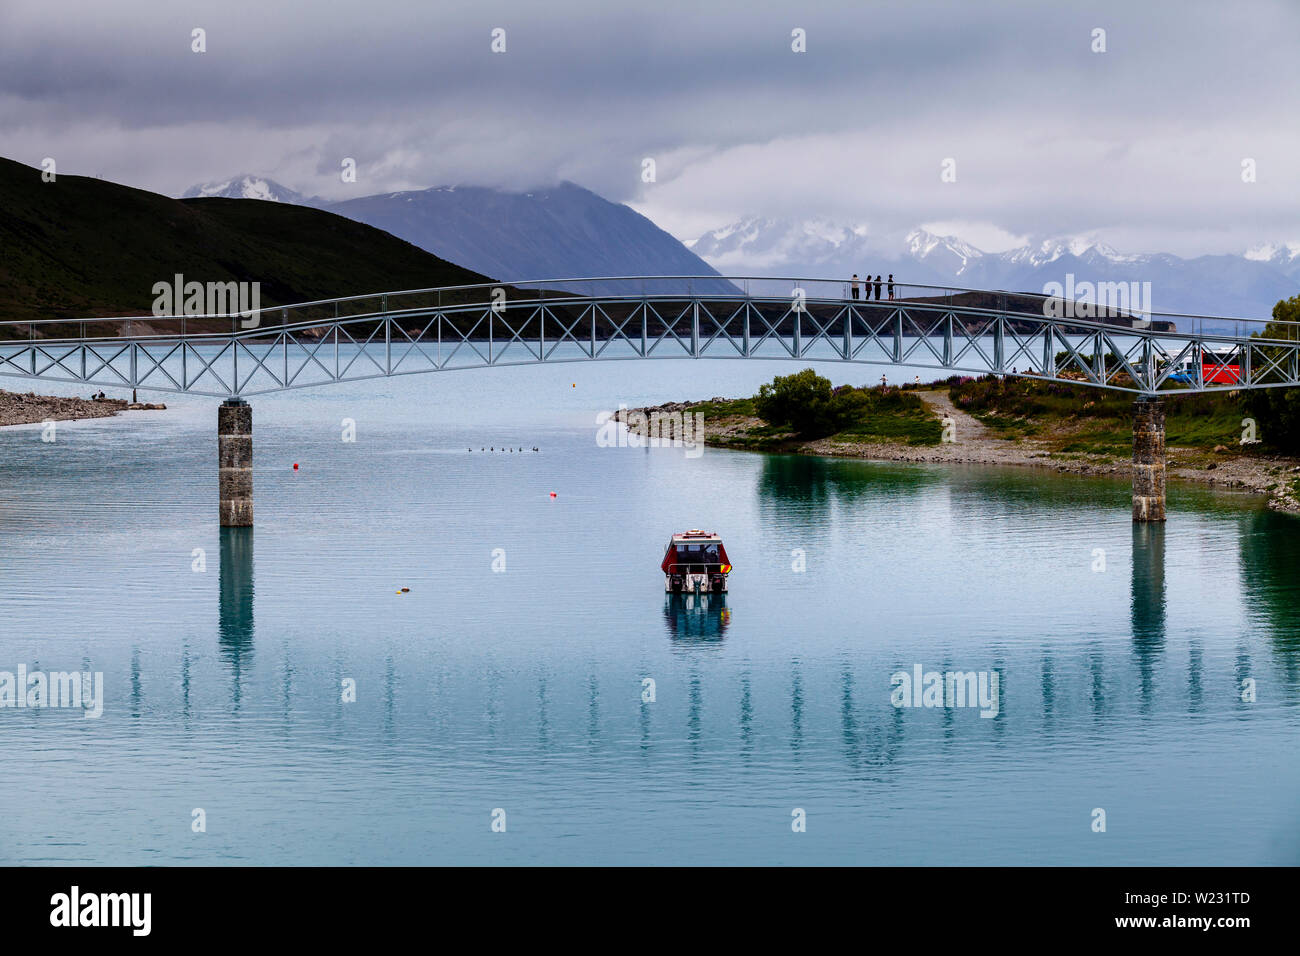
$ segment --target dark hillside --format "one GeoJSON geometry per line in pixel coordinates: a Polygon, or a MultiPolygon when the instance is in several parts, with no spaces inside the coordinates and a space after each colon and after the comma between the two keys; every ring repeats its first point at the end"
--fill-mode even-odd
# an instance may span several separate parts
{"type": "Polygon", "coordinates": [[[487,282],[491,280],[439,258],[378,229],[318,209],[250,200],[208,199],[178,200],[92,178],[60,175],[55,183],[43,183],[40,170],[0,158],[0,321],[149,314],[154,299],[153,286],[180,273],[190,282],[260,281],[262,306],[392,290],[487,282]]]}

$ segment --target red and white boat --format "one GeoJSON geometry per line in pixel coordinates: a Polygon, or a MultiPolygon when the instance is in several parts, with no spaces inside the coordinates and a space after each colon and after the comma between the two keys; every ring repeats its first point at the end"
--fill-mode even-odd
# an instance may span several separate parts
{"type": "Polygon", "coordinates": [[[660,568],[665,573],[665,590],[669,593],[725,593],[727,589],[727,578],[732,568],[720,536],[715,533],[694,529],[672,535],[660,568]]]}

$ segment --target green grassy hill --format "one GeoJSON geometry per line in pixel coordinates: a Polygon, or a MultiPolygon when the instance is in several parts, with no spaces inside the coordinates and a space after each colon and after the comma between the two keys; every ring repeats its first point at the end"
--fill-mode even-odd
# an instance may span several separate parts
{"type": "Polygon", "coordinates": [[[451,264],[385,232],[321,210],[260,201],[217,199],[178,200],[92,178],[59,175],[55,183],[42,182],[41,171],[0,157],[0,321],[149,314],[154,298],[153,285],[181,272],[189,282],[260,281],[262,306],[376,292],[492,281],[486,277],[451,264]]]}
{"type": "MultiPolygon", "coordinates": [[[[984,376],[978,378],[956,377],[949,380],[949,395],[956,407],[973,415],[1000,437],[1012,440],[1031,438],[1041,441],[1055,454],[1090,454],[1125,459],[1132,455],[1133,395],[1064,382],[984,376]]],[[[1244,415],[1243,392],[1164,393],[1167,447],[1197,450],[1209,462],[1216,446],[1230,447],[1235,454],[1244,452],[1239,443],[1244,415]]]]}

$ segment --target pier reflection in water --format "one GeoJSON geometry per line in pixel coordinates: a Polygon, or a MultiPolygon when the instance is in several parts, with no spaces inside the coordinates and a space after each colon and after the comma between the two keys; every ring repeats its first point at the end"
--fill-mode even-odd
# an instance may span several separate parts
{"type": "Polygon", "coordinates": [[[220,529],[219,604],[218,641],[221,659],[230,670],[232,701],[237,707],[240,703],[245,670],[253,665],[254,627],[254,552],[253,539],[254,529],[249,527],[224,527],[220,529]]]}
{"type": "Polygon", "coordinates": [[[1157,662],[1165,643],[1166,614],[1165,537],[1166,529],[1163,524],[1134,522],[1132,529],[1131,591],[1130,613],[1132,624],[1133,647],[1140,675],[1139,684],[1143,711],[1147,712],[1152,704],[1155,687],[1157,662]]]}

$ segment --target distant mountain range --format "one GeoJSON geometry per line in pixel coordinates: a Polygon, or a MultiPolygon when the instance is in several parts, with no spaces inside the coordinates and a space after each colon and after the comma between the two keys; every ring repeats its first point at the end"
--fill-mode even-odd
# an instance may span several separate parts
{"type": "Polygon", "coordinates": [[[1258,245],[1242,255],[1209,255],[1186,259],[1169,254],[1124,254],[1090,237],[1045,238],[1002,253],[988,254],[955,237],[914,230],[893,247],[863,227],[844,226],[820,220],[800,221],[751,217],[699,237],[689,248],[725,274],[779,275],[811,278],[894,273],[897,281],[929,285],[1042,293],[1047,283],[1064,283],[1068,273],[1077,281],[1150,282],[1153,311],[1267,318],[1276,302],[1300,293],[1300,243],[1258,245]]]}
{"type": "MultiPolygon", "coordinates": [[[[864,228],[824,221],[750,217],[702,236],[687,246],[636,212],[571,183],[527,192],[452,186],[372,195],[334,203],[308,196],[265,177],[245,174],[191,188],[186,197],[242,198],[314,206],[378,228],[462,267],[505,281],[599,275],[753,275],[830,278],[894,273],[899,283],[1041,293],[1049,283],[1082,282],[1150,282],[1153,311],[1266,318],[1278,300],[1300,293],[1300,242],[1261,244],[1240,255],[1207,255],[1188,259],[1170,254],[1125,254],[1092,237],[1069,236],[1042,238],[1005,252],[987,253],[958,238],[917,229],[893,242],[864,228]]],[[[626,291],[626,287],[588,282],[583,291],[626,291]]],[[[718,282],[718,290],[733,291],[728,283],[718,282]]]]}
{"type": "Polygon", "coordinates": [[[1266,263],[1271,265],[1293,278],[1300,280],[1300,242],[1290,242],[1282,244],[1262,243],[1248,250],[1244,256],[1247,260],[1266,263]]]}
{"type": "Polygon", "coordinates": [[[42,170],[0,158],[0,311],[0,318],[19,319],[149,314],[155,298],[154,283],[171,281],[176,273],[201,282],[260,282],[262,306],[392,290],[481,283],[489,278],[447,262],[385,232],[323,210],[285,204],[239,202],[223,198],[175,199],[97,179],[60,174],[55,183],[42,182],[42,170]]]}
{"type": "MultiPolygon", "coordinates": [[[[328,202],[302,194],[264,177],[242,174],[228,180],[192,187],[184,196],[239,198],[315,206],[388,232],[444,259],[504,281],[595,276],[717,275],[716,271],[671,235],[625,205],[614,203],[568,181],[553,188],[516,192],[478,187],[448,186],[367,196],[339,202],[328,202]]],[[[628,291],[625,284],[581,283],[582,292],[628,291]]],[[[733,291],[729,283],[717,282],[717,291],[733,291]]]]}

